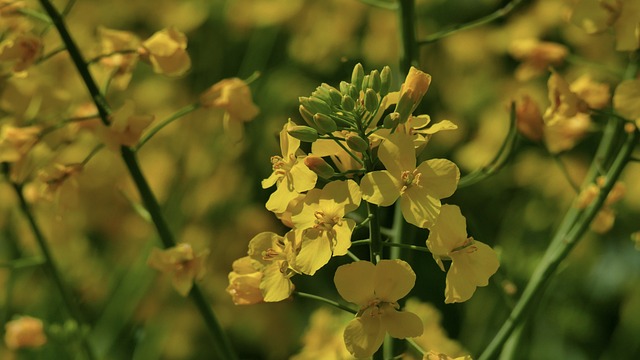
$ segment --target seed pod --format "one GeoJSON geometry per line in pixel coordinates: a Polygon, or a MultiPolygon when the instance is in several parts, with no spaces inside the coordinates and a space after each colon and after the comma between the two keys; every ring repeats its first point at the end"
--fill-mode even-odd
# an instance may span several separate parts
{"type": "Polygon", "coordinates": [[[296,125],[287,130],[288,134],[295,138],[305,142],[308,142],[312,143],[318,139],[318,132],[314,128],[306,126],[296,125]]]}
{"type": "Polygon", "coordinates": [[[355,86],[358,92],[363,89],[362,87],[362,83],[365,75],[364,74],[364,70],[363,66],[359,63],[357,64],[356,64],[353,70],[351,80],[351,84],[355,86]]]}
{"type": "Polygon", "coordinates": [[[366,152],[369,148],[369,142],[366,140],[357,135],[348,135],[346,142],[349,148],[358,152],[362,153],[366,152]]]}
{"type": "Polygon", "coordinates": [[[381,84],[381,86],[379,92],[380,96],[383,97],[387,95],[389,91],[391,83],[391,70],[389,66],[384,66],[380,74],[381,84]]]}
{"type": "Polygon", "coordinates": [[[355,102],[352,97],[348,96],[350,95],[345,95],[342,97],[341,104],[342,108],[346,111],[350,112],[354,110],[355,108],[355,102]]]}
{"type": "Polygon", "coordinates": [[[327,115],[320,113],[318,113],[312,116],[316,126],[315,127],[320,134],[324,134],[333,132],[337,130],[337,126],[334,120],[327,115]]]}
{"type": "Polygon", "coordinates": [[[378,96],[376,92],[372,89],[367,89],[365,93],[364,102],[365,108],[368,112],[372,113],[376,111],[378,107],[378,96]]]}

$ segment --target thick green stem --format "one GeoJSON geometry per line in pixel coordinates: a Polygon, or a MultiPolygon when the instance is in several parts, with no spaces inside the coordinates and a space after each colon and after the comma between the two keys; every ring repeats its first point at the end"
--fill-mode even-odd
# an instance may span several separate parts
{"type": "MultiPolygon", "coordinates": [[[[46,240],[29,207],[24,196],[22,185],[14,182],[10,182],[18,199],[21,211],[26,218],[32,232],[45,260],[44,265],[48,273],[51,277],[61,295],[62,299],[69,314],[80,327],[84,322],[78,306],[66,284],[63,280],[55,260],[46,240]]],[[[93,351],[83,335],[80,341],[87,358],[91,359],[95,359],[93,351]]],[[[9,177],[9,165],[3,162],[3,169],[5,174],[9,177]]]]}
{"type": "Polygon", "coordinates": [[[500,350],[519,324],[523,322],[531,307],[554,274],[560,264],[567,256],[586,231],[591,222],[603,205],[610,190],[618,179],[628,160],[638,140],[638,131],[632,133],[628,134],[623,146],[615,156],[606,177],[605,183],[595,201],[587,208],[579,211],[573,216],[565,216],[565,222],[573,223],[573,226],[560,226],[563,230],[556,233],[545,255],[535,270],[520,299],[507,319],[497,334],[478,359],[483,360],[496,358],[500,350]]]}
{"type": "Polygon", "coordinates": [[[401,53],[400,66],[401,72],[405,74],[409,72],[410,67],[418,65],[419,56],[416,39],[415,14],[415,0],[399,0],[399,6],[398,10],[401,44],[401,53]]]}
{"type": "MultiPolygon", "coordinates": [[[[111,113],[110,106],[100,91],[89,71],[88,66],[68,31],[62,17],[54,7],[49,0],[40,0],[41,4],[51,19],[62,39],[97,108],[101,120],[105,126],[109,126],[109,117],[111,113]]],[[[150,188],[146,179],[143,174],[132,149],[122,146],[121,151],[122,158],[139,192],[143,202],[152,219],[162,243],[166,248],[173,247],[176,243],[162,213],[158,202],[150,188]]],[[[226,359],[238,359],[236,355],[210,306],[198,286],[194,284],[190,294],[214,338],[213,346],[217,358],[226,359]]]]}

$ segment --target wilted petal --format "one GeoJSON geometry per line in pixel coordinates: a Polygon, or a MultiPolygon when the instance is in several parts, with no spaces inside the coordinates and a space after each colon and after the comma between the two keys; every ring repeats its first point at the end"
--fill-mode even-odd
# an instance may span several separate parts
{"type": "Polygon", "coordinates": [[[497,270],[499,266],[499,261],[497,255],[493,249],[487,245],[477,241],[473,241],[473,244],[461,250],[451,253],[452,263],[447,275],[445,294],[445,303],[463,302],[471,298],[477,287],[488,285],[488,280],[497,270]]]}
{"type": "Polygon", "coordinates": [[[374,275],[376,266],[372,263],[368,261],[359,261],[344,265],[337,268],[334,277],[334,283],[339,294],[347,301],[359,305],[366,305],[374,296],[374,275]]]}
{"type": "Polygon", "coordinates": [[[375,267],[374,286],[376,296],[385,302],[394,302],[406,296],[415,284],[416,276],[408,263],[402,260],[380,260],[375,267]]]}
{"type": "Polygon", "coordinates": [[[384,341],[385,332],[380,323],[380,317],[371,315],[366,312],[363,316],[352,320],[346,327],[344,333],[344,339],[346,347],[351,354],[357,358],[364,358],[372,356],[380,347],[384,341]]]}
{"type": "Polygon", "coordinates": [[[384,170],[382,171],[375,171],[365,174],[361,181],[360,186],[362,193],[362,198],[368,202],[371,203],[382,206],[389,206],[393,204],[400,195],[400,191],[401,185],[398,179],[392,176],[389,171],[384,170]]]}
{"type": "Polygon", "coordinates": [[[397,311],[391,305],[386,305],[383,310],[383,314],[381,316],[382,327],[388,332],[391,337],[402,339],[410,337],[416,337],[422,335],[424,330],[422,320],[415,314],[411,312],[401,311],[397,311]]]}

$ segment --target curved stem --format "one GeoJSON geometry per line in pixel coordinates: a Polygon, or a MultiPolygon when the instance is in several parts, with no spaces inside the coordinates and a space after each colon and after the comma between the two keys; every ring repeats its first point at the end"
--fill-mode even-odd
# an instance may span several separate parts
{"type": "Polygon", "coordinates": [[[353,314],[357,314],[357,311],[350,308],[345,305],[329,299],[320,296],[302,292],[298,291],[294,291],[293,294],[294,295],[301,297],[310,299],[328,304],[335,307],[353,314]]]}
{"type": "Polygon", "coordinates": [[[177,111],[166,119],[159,123],[153,128],[144,134],[144,136],[140,139],[138,143],[133,149],[134,152],[136,152],[149,140],[157,133],[166,126],[184,116],[200,108],[200,103],[194,103],[189,105],[188,105],[177,111]]]}

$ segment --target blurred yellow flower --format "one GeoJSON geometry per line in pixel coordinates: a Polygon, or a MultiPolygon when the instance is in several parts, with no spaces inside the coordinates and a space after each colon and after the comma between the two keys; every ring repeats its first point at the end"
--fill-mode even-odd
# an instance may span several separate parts
{"type": "Polygon", "coordinates": [[[577,95],[580,99],[584,101],[589,108],[596,109],[602,109],[609,105],[609,102],[611,98],[610,89],[608,84],[594,81],[589,74],[584,74],[570,84],[570,90],[577,95]]]}
{"type": "Polygon", "coordinates": [[[25,348],[34,348],[42,346],[47,342],[47,338],[44,332],[43,322],[39,319],[27,316],[23,316],[16,319],[9,321],[5,324],[5,336],[4,338],[7,348],[14,350],[25,348]]]}
{"type": "Polygon", "coordinates": [[[636,0],[573,0],[574,4],[569,16],[569,20],[590,34],[594,34],[606,31],[607,29],[612,28],[615,35],[616,51],[633,51],[639,48],[640,44],[640,33],[637,26],[640,22],[640,2],[636,0]]]}
{"type": "Polygon", "coordinates": [[[488,285],[488,279],[498,270],[499,262],[496,252],[487,245],[467,236],[466,229],[466,221],[457,206],[451,205],[443,205],[435,224],[431,229],[427,241],[427,245],[440,268],[445,271],[442,259],[451,259],[451,264],[447,274],[445,294],[445,303],[464,302],[471,298],[477,287],[488,285]]]}
{"type": "Polygon", "coordinates": [[[0,162],[16,162],[23,158],[33,147],[39,140],[41,130],[40,126],[16,127],[5,123],[0,130],[0,162]]]}
{"type": "Polygon", "coordinates": [[[468,355],[457,357],[451,357],[445,354],[436,352],[437,351],[430,351],[424,355],[423,360],[472,360],[472,356],[468,355]]]}
{"type": "Polygon", "coordinates": [[[156,248],[153,249],[147,261],[149,266],[165,274],[171,276],[171,281],[174,288],[177,292],[183,296],[187,296],[191,289],[194,281],[201,280],[204,276],[206,270],[205,265],[205,260],[209,253],[207,249],[196,254],[190,244],[186,243],[181,243],[174,247],[163,250],[156,248]]]}
{"type": "Polygon", "coordinates": [[[294,286],[290,279],[298,271],[294,269],[295,263],[295,253],[298,247],[298,240],[294,231],[290,231],[283,237],[271,232],[263,232],[258,234],[250,241],[248,255],[254,260],[253,264],[262,274],[259,285],[263,298],[264,302],[274,302],[281,301],[289,297],[294,290],[294,286]]]}
{"type": "Polygon", "coordinates": [[[362,198],[371,203],[382,206],[390,206],[399,198],[404,218],[410,223],[423,228],[427,228],[433,225],[438,214],[442,199],[452,195],[456,189],[460,175],[458,168],[453,162],[445,159],[433,159],[424,161],[416,168],[416,158],[412,138],[406,134],[398,134],[394,133],[381,143],[377,155],[387,170],[375,171],[366,174],[361,181],[362,198]]]}
{"type": "Polygon", "coordinates": [[[537,142],[542,140],[544,132],[544,123],[540,109],[537,103],[528,95],[524,95],[521,100],[517,102],[516,109],[516,123],[518,131],[527,138],[532,141],[537,142]]]}
{"type": "Polygon", "coordinates": [[[347,326],[344,332],[345,345],[351,354],[358,358],[365,358],[373,355],[383,343],[384,338],[387,333],[392,337],[401,339],[420,336],[423,332],[423,324],[419,317],[413,313],[404,311],[398,311],[399,306],[397,301],[406,296],[415,284],[416,276],[409,264],[401,260],[381,260],[376,265],[367,261],[359,261],[338,267],[334,277],[334,282],[338,292],[345,300],[358,305],[359,310],[355,318],[347,326]]]}
{"type": "Polygon", "coordinates": [[[344,326],[351,320],[352,316],[346,312],[341,312],[337,313],[325,308],[319,308],[311,314],[308,327],[302,338],[303,348],[288,360],[350,360],[354,359],[345,347],[343,338],[344,326]]]}
{"type": "Polygon", "coordinates": [[[291,218],[293,224],[298,231],[302,231],[302,240],[299,252],[296,257],[296,266],[305,274],[312,275],[329,261],[332,256],[340,256],[346,254],[351,245],[351,235],[356,224],[354,220],[344,218],[345,214],[357,209],[361,200],[361,194],[358,185],[352,180],[345,181],[334,181],[329,183],[322,189],[313,189],[308,192],[304,200],[291,218]]]}
{"type": "Polygon", "coordinates": [[[249,305],[259,303],[264,301],[260,288],[260,284],[264,273],[256,269],[259,269],[258,261],[246,255],[245,257],[235,260],[232,265],[233,270],[228,276],[229,284],[225,291],[231,295],[233,303],[237,305],[249,305]]]}
{"type": "Polygon", "coordinates": [[[253,102],[251,92],[246,82],[238,78],[224,79],[213,85],[201,94],[199,100],[202,107],[207,108],[213,107],[225,110],[225,115],[223,121],[224,128],[236,139],[240,140],[243,136],[243,122],[247,122],[252,120],[258,115],[259,111],[258,107],[253,102]]]}
{"type": "Polygon", "coordinates": [[[186,51],[187,43],[187,39],[185,35],[173,27],[169,27],[155,33],[149,38],[143,42],[141,46],[138,50],[142,60],[149,62],[156,73],[163,74],[169,76],[180,76],[186,73],[191,67],[191,61],[189,55],[186,51]]]}
{"type": "Polygon", "coordinates": [[[114,112],[111,117],[111,122],[108,127],[101,124],[96,130],[98,135],[109,149],[118,150],[120,146],[134,146],[139,140],[145,128],[149,126],[154,119],[154,115],[135,115],[135,106],[132,101],[126,100],[123,106],[114,112]]]}
{"type": "Polygon", "coordinates": [[[66,184],[77,185],[74,181],[74,179],[83,169],[83,165],[79,163],[71,164],[62,164],[56,163],[50,167],[42,170],[39,172],[38,177],[42,184],[42,196],[48,200],[53,200],[54,198],[66,184]]]}
{"type": "Polygon", "coordinates": [[[140,45],[140,40],[133,32],[109,29],[99,25],[97,31],[100,44],[101,55],[100,64],[106,67],[114,69],[113,78],[112,82],[118,89],[122,89],[126,88],[130,81],[132,76],[132,72],[138,60],[138,55],[137,50],[140,45]]]}
{"type": "Polygon", "coordinates": [[[516,40],[511,44],[508,51],[514,58],[523,62],[517,68],[515,74],[515,78],[520,81],[526,81],[531,79],[536,76],[544,74],[551,65],[560,65],[569,52],[566,46],[552,42],[541,41],[533,38],[516,40]]]}
{"type": "Polygon", "coordinates": [[[289,203],[301,193],[310,190],[315,186],[317,179],[317,175],[304,164],[304,155],[299,149],[301,141],[289,135],[287,130],[295,124],[290,119],[284,126],[280,134],[280,146],[282,156],[272,156],[271,160],[273,171],[271,175],[266,179],[262,180],[262,188],[265,189],[277,184],[277,189],[271,195],[266,204],[266,208],[275,213],[281,213],[285,212],[289,203]]]}
{"type": "Polygon", "coordinates": [[[636,79],[631,80],[626,80],[622,82],[616,87],[613,98],[613,105],[616,112],[629,120],[634,121],[640,126],[638,123],[640,120],[640,80],[636,79]]]}
{"type": "Polygon", "coordinates": [[[0,42],[0,73],[4,73],[8,69],[9,72],[17,73],[21,73],[28,69],[36,60],[41,55],[43,46],[40,38],[31,34],[21,33],[15,36],[5,39],[0,42]]]}

